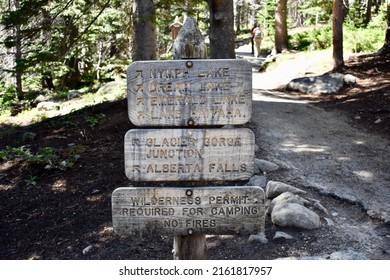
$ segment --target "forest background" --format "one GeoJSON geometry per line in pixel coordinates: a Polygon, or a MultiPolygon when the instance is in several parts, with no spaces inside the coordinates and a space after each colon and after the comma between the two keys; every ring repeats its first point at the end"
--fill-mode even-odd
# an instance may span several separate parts
{"type": "Polygon", "coordinates": [[[323,0],[278,0],[274,1],[256,0],[203,1],[199,0],[176,1],[170,0],[124,1],[114,0],[2,0],[0,8],[0,122],[4,123],[12,116],[24,111],[29,111],[34,107],[38,96],[53,100],[66,100],[74,88],[87,99],[105,83],[109,81],[125,79],[126,68],[132,61],[152,59],[172,59],[172,44],[171,25],[176,19],[183,22],[185,16],[191,16],[196,18],[201,31],[209,42],[210,58],[234,58],[234,42],[249,39],[251,26],[256,20],[266,31],[266,37],[261,47],[266,55],[272,51],[281,52],[288,50],[310,51],[338,47],[334,56],[336,67],[342,66],[343,51],[349,53],[371,53],[380,50],[388,50],[389,36],[385,36],[389,23],[390,1],[372,0],[327,1],[323,0]],[[218,19],[218,13],[225,15],[223,20],[215,23],[213,19],[218,19]]]}

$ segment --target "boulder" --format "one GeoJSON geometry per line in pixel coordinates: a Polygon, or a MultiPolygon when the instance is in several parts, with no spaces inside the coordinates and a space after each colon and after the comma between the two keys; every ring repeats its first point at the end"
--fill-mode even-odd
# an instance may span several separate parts
{"type": "Polygon", "coordinates": [[[309,201],[304,199],[297,195],[292,193],[293,192],[286,192],[281,194],[272,200],[268,207],[267,212],[268,216],[269,215],[271,214],[273,209],[277,204],[292,203],[296,203],[302,205],[308,204],[310,202],[309,201]]]}
{"type": "Polygon", "coordinates": [[[273,172],[278,170],[279,168],[280,167],[276,164],[266,160],[256,158],[255,161],[255,174],[260,174],[264,172],[267,173],[273,172]]]}
{"type": "Polygon", "coordinates": [[[285,192],[290,192],[296,194],[306,194],[306,192],[300,189],[284,183],[277,181],[272,181],[272,180],[268,182],[266,188],[266,197],[270,199],[272,199],[276,197],[285,192]]]}
{"type": "Polygon", "coordinates": [[[321,225],[320,217],[316,213],[302,205],[295,203],[285,203],[283,204],[276,204],[271,214],[271,220],[273,224],[283,227],[291,227],[307,229],[315,229],[320,227],[321,225]]]}
{"type": "Polygon", "coordinates": [[[60,104],[55,102],[49,101],[45,101],[38,103],[37,108],[39,111],[43,111],[58,110],[60,109],[60,104]]]}
{"type": "Polygon", "coordinates": [[[247,186],[261,186],[259,187],[264,188],[266,185],[266,177],[264,176],[258,175],[254,175],[256,176],[252,176],[249,181],[246,185],[247,186]]]}
{"type": "MultiPolygon", "coordinates": [[[[298,78],[294,79],[288,83],[286,89],[288,90],[297,91],[308,94],[320,95],[333,94],[338,92],[344,87],[345,81],[344,75],[339,73],[327,73],[320,76],[306,77],[298,78]]],[[[349,84],[353,83],[353,80],[350,74],[347,78],[349,84]]]]}

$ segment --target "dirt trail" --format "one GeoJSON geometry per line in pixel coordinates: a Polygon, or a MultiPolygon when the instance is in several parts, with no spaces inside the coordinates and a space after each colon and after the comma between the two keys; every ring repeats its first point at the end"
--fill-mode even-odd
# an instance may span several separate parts
{"type": "MultiPolygon", "coordinates": [[[[304,58],[290,62],[270,73],[253,73],[254,96],[252,124],[255,128],[256,138],[257,143],[260,147],[260,156],[276,163],[283,167],[284,171],[279,174],[270,174],[268,179],[274,178],[299,187],[303,187],[322,196],[321,201],[328,206],[329,216],[336,224],[338,237],[348,242],[352,240],[358,242],[370,252],[376,254],[373,258],[387,258],[382,254],[382,250],[389,250],[390,246],[389,230],[387,226],[390,222],[390,175],[389,171],[390,145],[389,140],[380,136],[367,133],[351,125],[347,117],[341,111],[327,111],[311,104],[301,96],[298,101],[296,94],[270,89],[283,86],[293,78],[300,76],[311,68],[307,61],[304,58]],[[357,214],[361,210],[368,215],[357,214]],[[335,198],[337,203],[329,201],[335,198]],[[382,226],[383,230],[375,231],[382,226]]],[[[311,62],[317,65],[322,57],[318,57],[311,62]]]]}

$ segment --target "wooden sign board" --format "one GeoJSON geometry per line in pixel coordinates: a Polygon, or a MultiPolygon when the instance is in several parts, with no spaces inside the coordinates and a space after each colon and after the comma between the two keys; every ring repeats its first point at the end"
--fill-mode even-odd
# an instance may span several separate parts
{"type": "Polygon", "coordinates": [[[127,88],[129,117],[132,123],[137,126],[187,126],[210,125],[222,125],[229,124],[234,125],[247,123],[251,119],[252,109],[252,68],[247,61],[231,59],[215,60],[197,60],[150,61],[134,62],[127,69],[127,88]]]}
{"type": "Polygon", "coordinates": [[[117,188],[112,195],[112,205],[113,227],[115,232],[120,235],[147,234],[151,233],[184,235],[199,234],[246,234],[257,233],[264,229],[265,218],[264,193],[262,188],[255,186],[245,187],[195,187],[183,188],[117,188]]]}
{"type": "Polygon", "coordinates": [[[137,181],[197,181],[202,180],[206,181],[217,180],[229,181],[250,179],[254,171],[254,157],[255,141],[253,132],[247,128],[227,129],[136,129],[128,131],[125,136],[125,173],[130,180],[137,181]]]}

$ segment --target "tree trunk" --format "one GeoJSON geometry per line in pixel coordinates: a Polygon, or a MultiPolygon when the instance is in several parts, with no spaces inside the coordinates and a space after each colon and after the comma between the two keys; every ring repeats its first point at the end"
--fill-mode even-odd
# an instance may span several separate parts
{"type": "Polygon", "coordinates": [[[218,59],[228,59],[235,58],[235,44],[234,23],[233,0],[208,0],[209,9],[210,13],[210,40],[211,58],[218,59]]]}
{"type": "Polygon", "coordinates": [[[387,28],[385,34],[384,44],[380,50],[375,54],[379,55],[386,54],[390,53],[390,0],[387,0],[387,20],[386,18],[387,24],[387,28]]]}
{"type": "Polygon", "coordinates": [[[372,2],[371,0],[367,0],[366,3],[366,7],[365,22],[364,20],[365,25],[368,25],[371,20],[371,16],[372,2]]]}
{"type": "Polygon", "coordinates": [[[135,0],[133,3],[133,19],[134,31],[133,52],[132,57],[133,61],[146,60],[157,60],[157,48],[156,25],[156,15],[153,0],[135,0]]]}
{"type": "Polygon", "coordinates": [[[385,42],[384,46],[389,52],[390,48],[390,0],[387,0],[387,28],[385,36],[385,42]]]}
{"type": "Polygon", "coordinates": [[[241,30],[241,9],[242,3],[241,3],[238,1],[236,1],[235,5],[236,9],[235,22],[236,28],[236,32],[238,35],[241,30]]]}
{"type": "Polygon", "coordinates": [[[288,48],[288,44],[287,23],[287,0],[277,0],[277,5],[275,15],[275,47],[276,53],[280,53],[288,48]]]}
{"type": "Polygon", "coordinates": [[[343,8],[343,0],[333,0],[333,14],[332,18],[333,28],[333,70],[336,71],[340,70],[344,65],[343,54],[343,21],[344,17],[343,8]]]}
{"type": "MultiPolygon", "coordinates": [[[[15,36],[15,80],[17,99],[19,100],[23,100],[24,96],[23,92],[22,79],[23,70],[22,63],[22,47],[21,28],[20,23],[16,23],[15,26],[14,32],[15,36]]],[[[19,10],[20,9],[20,5],[19,0],[14,0],[14,6],[15,10],[19,10]]]]}

